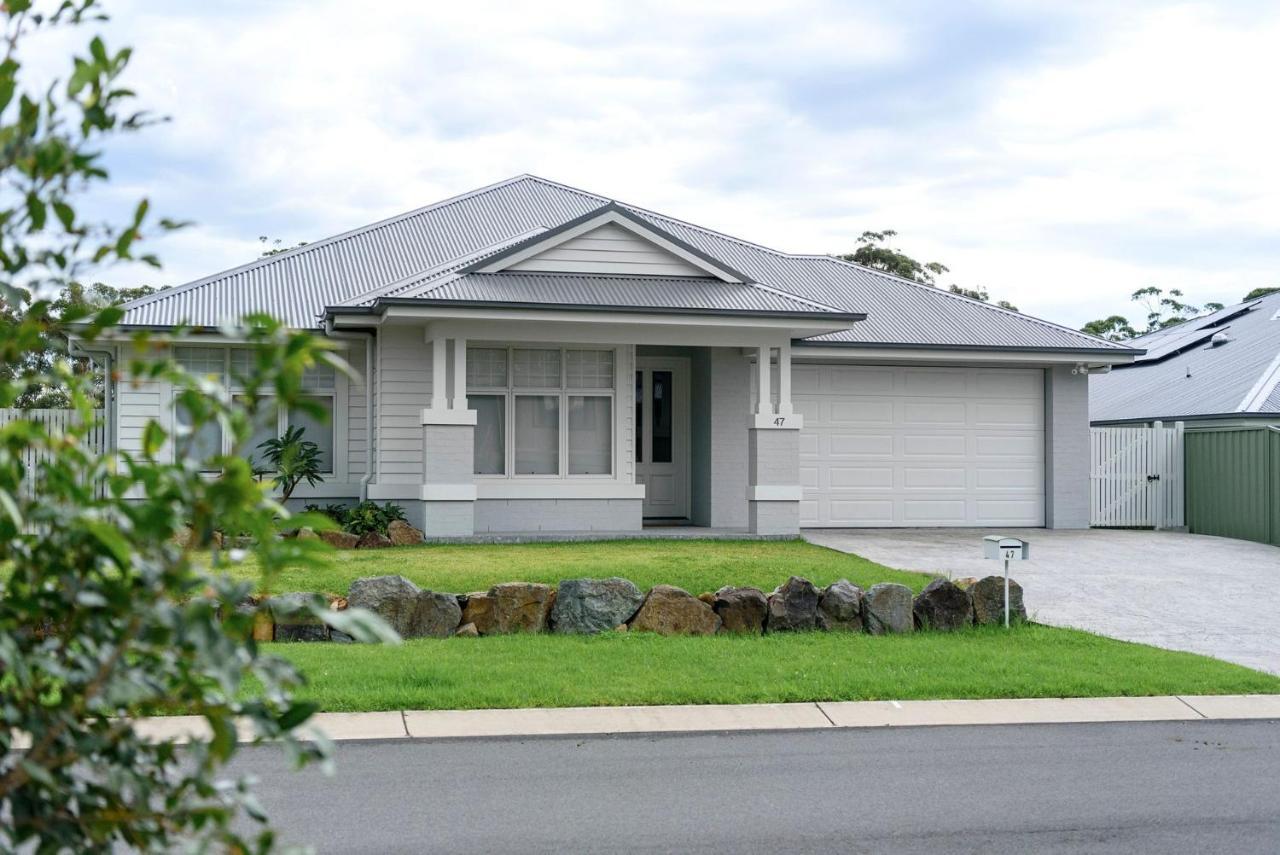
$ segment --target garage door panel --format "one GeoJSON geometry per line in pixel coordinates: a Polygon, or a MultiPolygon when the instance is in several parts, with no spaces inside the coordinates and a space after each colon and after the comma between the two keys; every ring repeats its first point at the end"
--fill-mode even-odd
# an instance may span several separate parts
{"type": "Polygon", "coordinates": [[[909,368],[902,372],[901,393],[907,396],[951,397],[965,392],[969,377],[966,371],[953,369],[909,368]]]}
{"type": "Polygon", "coordinates": [[[1033,494],[1041,489],[1041,480],[1033,470],[1026,468],[979,468],[976,473],[976,482],[975,486],[979,489],[1023,489],[1033,494]]]}
{"type": "Polygon", "coordinates": [[[975,452],[980,457],[1015,458],[1041,458],[1043,451],[1043,434],[1006,434],[992,433],[975,436],[975,452]]]}
{"type": "Polygon", "coordinates": [[[1044,524],[1044,440],[1043,371],[1032,369],[949,368],[817,365],[806,365],[806,388],[821,390],[803,397],[806,420],[801,436],[802,520],[806,526],[1036,526],[1044,524]]]}
{"type": "Polygon", "coordinates": [[[963,467],[947,468],[936,466],[929,467],[908,467],[903,469],[903,487],[908,490],[922,488],[965,489],[967,485],[967,470],[963,467]]]}
{"type": "Polygon", "coordinates": [[[893,524],[894,516],[893,500],[873,500],[839,499],[832,498],[829,504],[829,517],[836,521],[834,525],[851,526],[887,526],[893,524]]]}
{"type": "Polygon", "coordinates": [[[975,503],[977,512],[982,518],[992,520],[988,525],[1029,526],[1043,526],[1043,506],[1037,501],[1012,499],[1008,500],[980,500],[975,503]]]}
{"type": "Polygon", "coordinates": [[[966,501],[961,498],[949,500],[928,500],[906,499],[902,502],[902,521],[908,525],[929,526],[959,526],[967,524],[966,501]]]}
{"type": "Polygon", "coordinates": [[[828,423],[835,425],[851,426],[868,425],[883,425],[892,424],[894,420],[894,408],[892,400],[871,398],[845,399],[832,401],[829,408],[828,423]]]}
{"type": "Polygon", "coordinates": [[[980,426],[992,426],[999,427],[1010,426],[1023,427],[1031,425],[1041,425],[1043,418],[1043,407],[1037,402],[1007,402],[979,401],[974,404],[974,424],[980,426]]]}
{"type": "Polygon", "coordinates": [[[902,435],[902,454],[906,457],[964,457],[968,452],[968,438],[966,434],[902,435]]]}
{"type": "Polygon", "coordinates": [[[874,488],[891,489],[894,485],[894,469],[890,467],[842,467],[836,466],[829,469],[829,487],[833,489],[848,488],[874,488]]]}
{"type": "Polygon", "coordinates": [[[906,426],[929,425],[946,425],[963,426],[967,424],[968,417],[966,402],[959,400],[926,400],[910,399],[902,403],[902,424],[906,426]]]}
{"type": "Polygon", "coordinates": [[[820,366],[793,365],[792,376],[792,386],[793,394],[802,394],[817,393],[822,391],[822,379],[825,373],[820,366]]]}
{"type": "Polygon", "coordinates": [[[865,434],[839,433],[830,435],[826,444],[828,453],[832,457],[857,455],[890,456],[894,453],[894,436],[890,434],[865,434]]]}
{"type": "Polygon", "coordinates": [[[972,391],[979,396],[1008,399],[1015,398],[1027,398],[1038,402],[1042,400],[1043,388],[1043,375],[1037,371],[1017,371],[1005,369],[976,370],[972,383],[972,391]]]}

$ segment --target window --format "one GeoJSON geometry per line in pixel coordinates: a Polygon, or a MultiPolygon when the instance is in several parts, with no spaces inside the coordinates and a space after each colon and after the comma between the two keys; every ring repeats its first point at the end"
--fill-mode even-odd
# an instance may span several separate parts
{"type": "MultiPolygon", "coordinates": [[[[176,440],[176,451],[179,457],[193,459],[200,462],[202,471],[217,471],[212,459],[223,452],[223,438],[220,424],[215,420],[210,420],[192,434],[193,418],[185,406],[177,404],[174,411],[176,425],[183,429],[176,440]]],[[[225,384],[225,350],[221,348],[205,347],[175,347],[174,356],[176,362],[189,373],[195,376],[211,379],[221,384],[225,384]]]]}
{"type": "MultiPolygon", "coordinates": [[[[260,403],[252,435],[241,451],[255,468],[263,466],[261,443],[268,439],[282,436],[289,426],[303,428],[303,439],[316,443],[319,449],[322,472],[334,472],[334,418],[336,407],[336,374],[332,366],[323,365],[307,369],[302,379],[303,398],[319,413],[296,406],[286,413],[271,405],[269,400],[260,403]]],[[[242,348],[198,347],[175,347],[175,360],[190,373],[210,377],[222,384],[236,402],[248,402],[243,393],[245,380],[253,371],[253,351],[242,348]]],[[[216,422],[205,426],[178,445],[179,452],[205,462],[205,471],[217,471],[210,461],[215,455],[232,453],[231,440],[223,437],[220,426],[216,422]]],[[[190,415],[179,404],[175,409],[175,419],[179,425],[190,426],[190,415]]]]}
{"type": "Polygon", "coordinates": [[[477,347],[467,349],[468,406],[477,413],[474,452],[474,474],[503,477],[607,477],[613,475],[613,440],[615,355],[612,349],[508,348],[477,347]]]}

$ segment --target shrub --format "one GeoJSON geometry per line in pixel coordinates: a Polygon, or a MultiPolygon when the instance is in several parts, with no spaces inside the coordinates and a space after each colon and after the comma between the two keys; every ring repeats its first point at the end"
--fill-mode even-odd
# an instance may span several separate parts
{"type": "Polygon", "coordinates": [[[345,519],[341,524],[344,530],[359,536],[373,531],[386,536],[390,522],[406,519],[403,508],[391,503],[382,504],[367,500],[346,510],[345,519]]]}
{"type": "Polygon", "coordinates": [[[274,475],[274,483],[281,491],[281,501],[288,501],[297,485],[304,480],[311,486],[323,482],[319,448],[316,443],[303,439],[304,428],[289,425],[283,437],[273,437],[259,444],[258,448],[262,450],[265,465],[255,474],[274,475]]]}

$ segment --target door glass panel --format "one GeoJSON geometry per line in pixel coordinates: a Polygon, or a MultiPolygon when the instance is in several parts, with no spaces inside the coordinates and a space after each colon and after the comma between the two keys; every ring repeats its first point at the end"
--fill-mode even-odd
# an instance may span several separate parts
{"type": "Polygon", "coordinates": [[[643,371],[637,371],[635,377],[635,461],[641,464],[644,460],[643,448],[644,442],[644,410],[643,371]]]}
{"type": "Polygon", "coordinates": [[[652,463],[672,463],[672,372],[654,370],[652,374],[651,431],[652,438],[651,447],[652,463]]]}

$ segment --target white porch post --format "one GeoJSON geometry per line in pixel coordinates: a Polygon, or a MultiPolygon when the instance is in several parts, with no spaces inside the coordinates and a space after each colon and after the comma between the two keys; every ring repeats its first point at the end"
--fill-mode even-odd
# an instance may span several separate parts
{"type": "Polygon", "coordinates": [[[454,338],[454,372],[452,410],[467,410],[466,380],[466,338],[454,338]]]}
{"type": "Polygon", "coordinates": [[[794,412],[791,397],[791,344],[789,339],[779,347],[779,401],[777,411],[778,415],[789,416],[794,412]]]}
{"type": "Polygon", "coordinates": [[[443,410],[447,408],[447,340],[442,336],[432,339],[432,397],[431,410],[443,410]]]}
{"type": "Polygon", "coordinates": [[[762,415],[772,413],[771,392],[771,348],[767,346],[757,347],[757,363],[758,397],[756,412],[762,415]]]}

